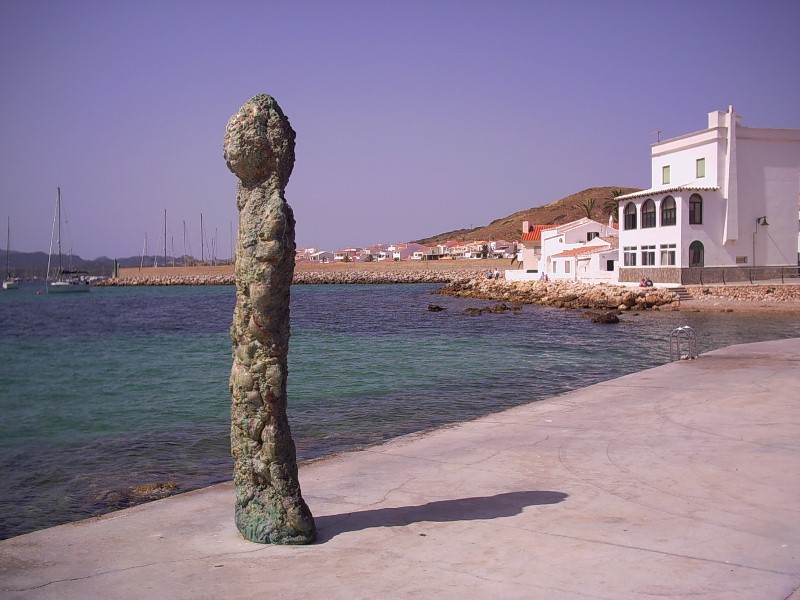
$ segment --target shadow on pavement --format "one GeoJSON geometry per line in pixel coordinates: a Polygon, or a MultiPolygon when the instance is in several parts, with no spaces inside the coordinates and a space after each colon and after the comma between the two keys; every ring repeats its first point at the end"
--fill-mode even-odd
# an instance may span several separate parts
{"type": "Polygon", "coordinates": [[[424,521],[439,522],[491,519],[517,515],[527,506],[543,505],[560,503],[568,497],[566,493],[551,491],[520,491],[497,494],[493,496],[465,498],[430,502],[422,505],[375,509],[334,515],[315,517],[318,534],[318,543],[323,543],[342,533],[362,530],[368,528],[402,526],[424,521]]]}

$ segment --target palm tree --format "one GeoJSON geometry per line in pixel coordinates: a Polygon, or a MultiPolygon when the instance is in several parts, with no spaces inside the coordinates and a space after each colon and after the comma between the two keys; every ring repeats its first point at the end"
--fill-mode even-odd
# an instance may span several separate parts
{"type": "Polygon", "coordinates": [[[575,208],[579,208],[583,210],[587,218],[592,219],[592,211],[594,207],[595,202],[595,198],[589,198],[583,203],[579,205],[575,205],[575,208]]]}
{"type": "Polygon", "coordinates": [[[612,190],[612,197],[606,200],[603,205],[603,210],[604,214],[611,215],[613,218],[614,222],[618,222],[618,214],[619,202],[618,197],[624,194],[623,190],[619,189],[612,190]]]}

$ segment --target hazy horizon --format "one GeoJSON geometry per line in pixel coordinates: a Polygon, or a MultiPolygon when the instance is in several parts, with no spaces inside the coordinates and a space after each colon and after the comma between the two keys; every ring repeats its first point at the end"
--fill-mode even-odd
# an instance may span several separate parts
{"type": "Polygon", "coordinates": [[[649,187],[650,143],[706,128],[707,112],[734,106],[745,126],[800,129],[800,3],[795,0],[676,2],[664,5],[622,0],[369,2],[363,0],[276,2],[144,1],[133,3],[74,0],[0,1],[0,221],[11,220],[11,249],[23,252],[48,251],[57,189],[60,185],[73,252],[84,258],[138,256],[148,235],[148,253],[163,255],[163,219],[167,209],[168,247],[200,257],[200,213],[208,244],[215,236],[218,258],[228,258],[237,221],[235,180],[222,159],[222,142],[228,118],[254,94],[274,95],[297,133],[296,164],[285,195],[297,218],[297,246],[327,249],[410,241],[447,231],[489,224],[491,220],[598,186],[649,187]]]}

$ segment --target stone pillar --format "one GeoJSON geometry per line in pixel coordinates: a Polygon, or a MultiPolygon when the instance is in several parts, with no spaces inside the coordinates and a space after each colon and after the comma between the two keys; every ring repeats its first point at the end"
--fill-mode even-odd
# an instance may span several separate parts
{"type": "Polygon", "coordinates": [[[260,543],[299,544],[311,543],[317,538],[314,520],[301,494],[295,450],[286,413],[287,354],[290,333],[289,312],[290,291],[295,263],[295,223],[292,210],[284,198],[284,190],[294,166],[295,133],[275,100],[269,95],[257,95],[242,106],[228,121],[224,142],[224,157],[228,167],[238,178],[237,206],[240,214],[235,267],[237,301],[231,329],[233,360],[230,382],[232,400],[231,419],[231,447],[234,460],[234,481],[236,490],[235,523],[245,539],[260,543]]]}

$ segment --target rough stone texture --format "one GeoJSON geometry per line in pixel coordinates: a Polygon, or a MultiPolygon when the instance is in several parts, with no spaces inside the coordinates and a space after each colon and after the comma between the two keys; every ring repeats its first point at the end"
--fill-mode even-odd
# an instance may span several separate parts
{"type": "Polygon", "coordinates": [[[560,280],[546,282],[538,281],[512,281],[480,278],[464,282],[454,282],[444,286],[437,293],[453,296],[487,299],[524,304],[533,304],[573,309],[618,310],[673,309],[680,305],[674,292],[664,288],[630,288],[608,284],[600,284],[592,285],[574,281],[560,280]]]}
{"type": "Polygon", "coordinates": [[[792,303],[800,302],[800,285],[764,285],[742,286],[715,286],[707,287],[701,286],[688,288],[694,300],[705,301],[712,301],[720,299],[729,299],[746,302],[769,302],[792,303]]]}
{"type": "Polygon", "coordinates": [[[605,324],[617,324],[621,322],[615,311],[611,311],[595,312],[591,311],[589,312],[583,313],[582,317],[589,319],[594,323],[605,324]]]}
{"type": "Polygon", "coordinates": [[[284,199],[284,190],[293,169],[295,133],[275,100],[268,95],[258,95],[246,103],[228,121],[224,143],[224,157],[229,168],[238,178],[237,206],[240,214],[235,271],[237,301],[231,329],[233,360],[230,382],[232,400],[231,419],[231,441],[236,492],[235,523],[245,539],[262,543],[301,544],[314,542],[316,535],[315,521],[301,495],[295,451],[286,412],[287,353],[290,333],[289,304],[295,257],[295,223],[292,210],[284,199]]]}

